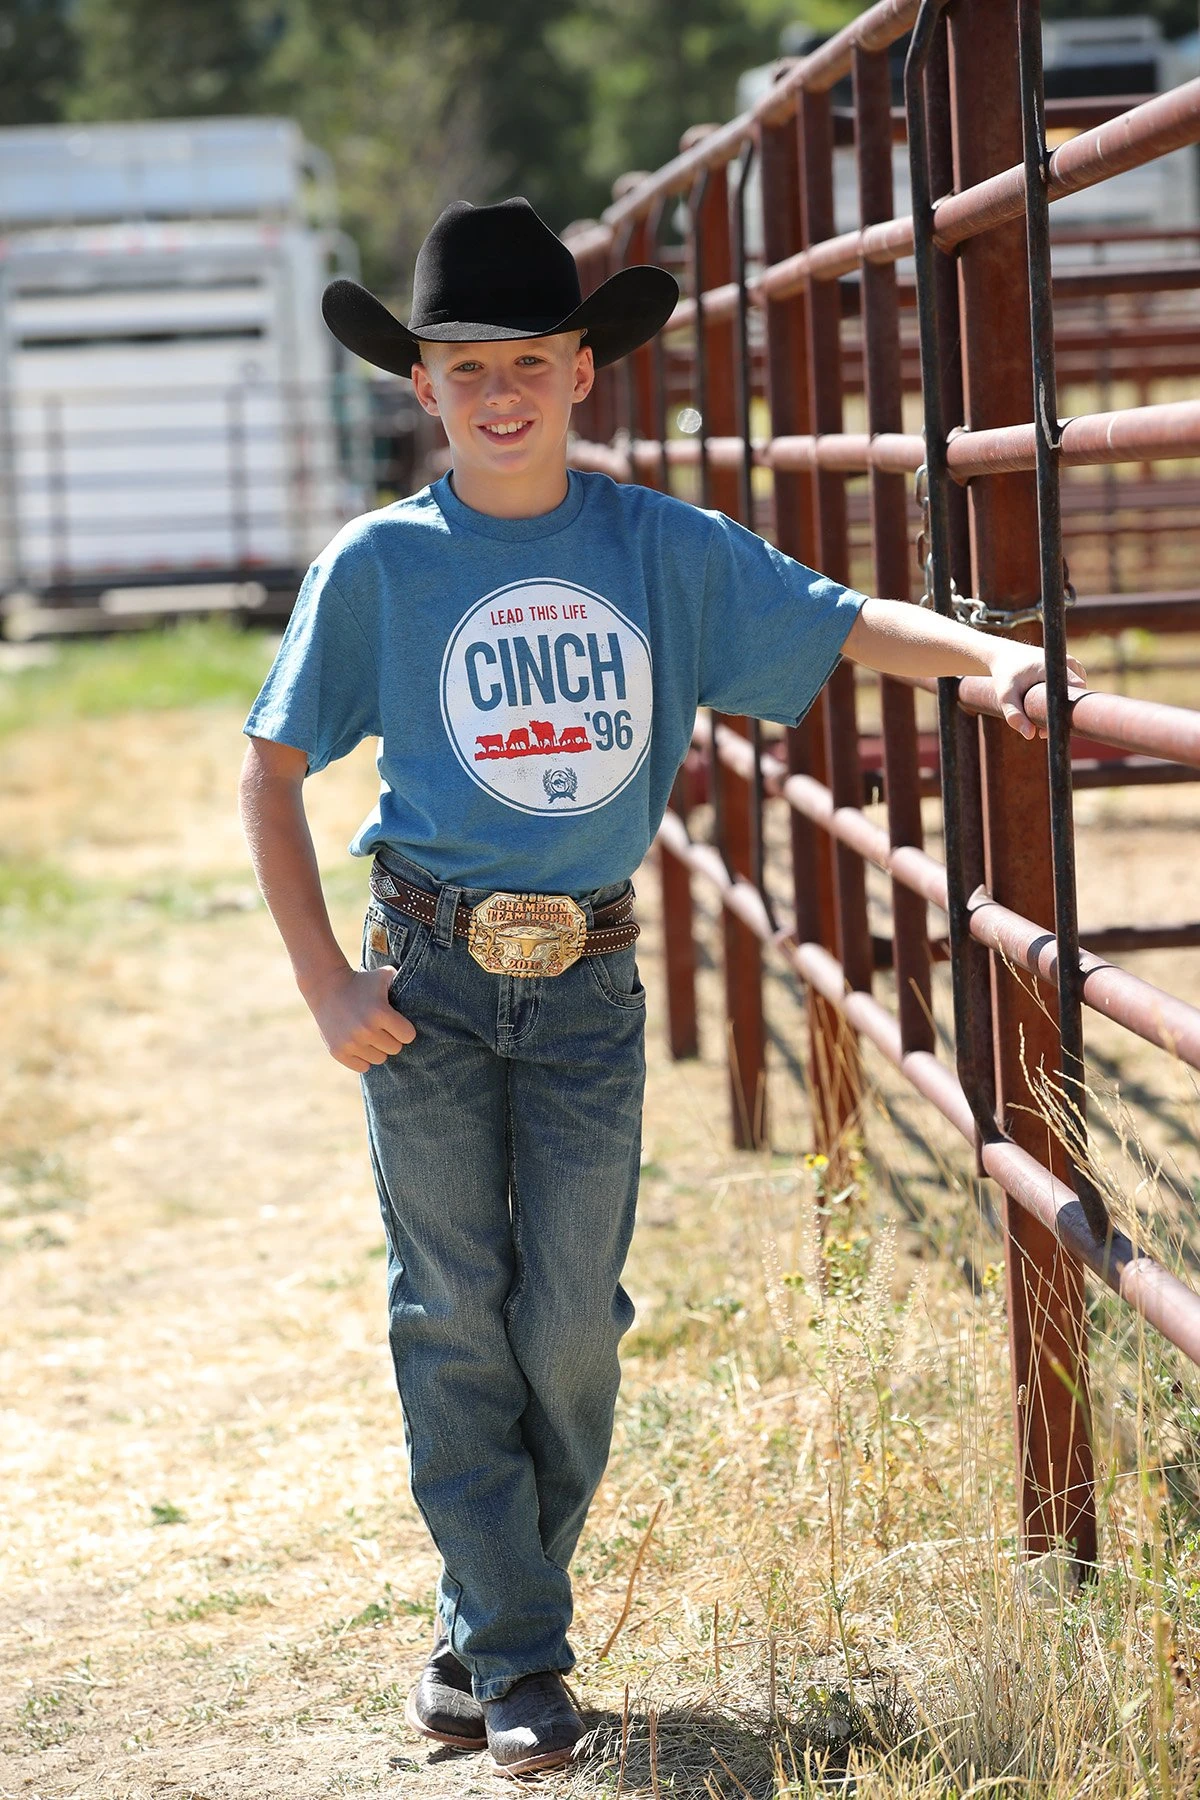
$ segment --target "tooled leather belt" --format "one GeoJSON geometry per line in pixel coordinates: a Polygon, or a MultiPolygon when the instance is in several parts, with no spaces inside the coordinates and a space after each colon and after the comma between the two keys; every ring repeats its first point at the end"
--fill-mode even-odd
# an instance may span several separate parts
{"type": "MultiPolygon", "coordinates": [[[[453,936],[467,940],[474,959],[492,972],[519,975],[557,975],[581,956],[600,956],[628,948],[640,936],[640,927],[632,917],[634,900],[631,892],[595,911],[589,928],[583,911],[569,896],[496,893],[473,907],[460,900],[453,920],[453,936]]],[[[435,925],[438,897],[403,880],[376,860],[371,869],[370,886],[373,897],[429,926],[435,925]]]]}

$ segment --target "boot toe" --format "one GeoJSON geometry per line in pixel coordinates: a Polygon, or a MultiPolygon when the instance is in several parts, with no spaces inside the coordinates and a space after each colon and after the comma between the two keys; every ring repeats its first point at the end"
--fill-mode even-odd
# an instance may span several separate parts
{"type": "Polygon", "coordinates": [[[483,1703],[488,1746],[496,1772],[508,1776],[520,1776],[557,1767],[569,1762],[586,1728],[570,1700],[558,1673],[546,1672],[522,1678],[500,1699],[483,1703]]]}
{"type": "Polygon", "coordinates": [[[411,1727],[422,1735],[453,1747],[465,1749],[482,1749],[487,1741],[482,1705],[472,1695],[469,1673],[444,1645],[440,1645],[430,1658],[419,1680],[409,1693],[406,1709],[406,1718],[411,1727]]]}

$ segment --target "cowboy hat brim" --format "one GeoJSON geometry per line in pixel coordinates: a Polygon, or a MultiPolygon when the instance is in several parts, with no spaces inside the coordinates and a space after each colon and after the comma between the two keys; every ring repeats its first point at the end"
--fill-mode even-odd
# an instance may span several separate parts
{"type": "Polygon", "coordinates": [[[676,305],[680,288],[672,275],[652,265],[639,265],[616,272],[564,318],[527,316],[502,322],[422,319],[414,330],[404,325],[367,289],[346,277],[335,278],[324,288],[321,312],[330,331],[344,346],[373,365],[408,378],[413,364],[422,359],[421,342],[475,342],[541,337],[574,330],[584,331],[598,369],[613,363],[648,341],[665,325],[676,305]]]}

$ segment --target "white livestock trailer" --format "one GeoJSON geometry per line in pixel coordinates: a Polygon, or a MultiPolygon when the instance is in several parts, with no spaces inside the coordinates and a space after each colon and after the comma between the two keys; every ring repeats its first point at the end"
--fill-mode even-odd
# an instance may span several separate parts
{"type": "Polygon", "coordinates": [[[0,592],[58,604],[88,599],[118,611],[146,587],[191,585],[196,605],[232,585],[289,603],[299,575],[340,524],[366,504],[369,456],[364,387],[319,319],[319,295],[327,276],[353,259],[336,227],[328,169],[290,120],[216,119],[0,130],[0,592]]]}

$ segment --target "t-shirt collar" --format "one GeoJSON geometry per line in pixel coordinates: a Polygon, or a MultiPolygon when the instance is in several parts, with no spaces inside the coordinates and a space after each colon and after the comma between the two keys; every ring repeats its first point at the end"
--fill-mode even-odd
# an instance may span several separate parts
{"type": "Polygon", "coordinates": [[[431,485],[430,491],[450,527],[507,542],[526,542],[554,535],[573,523],[581,510],[585,495],[585,485],[576,471],[568,470],[568,492],[563,501],[549,512],[531,517],[509,519],[483,513],[465,505],[453,491],[449,472],[431,485]]]}

